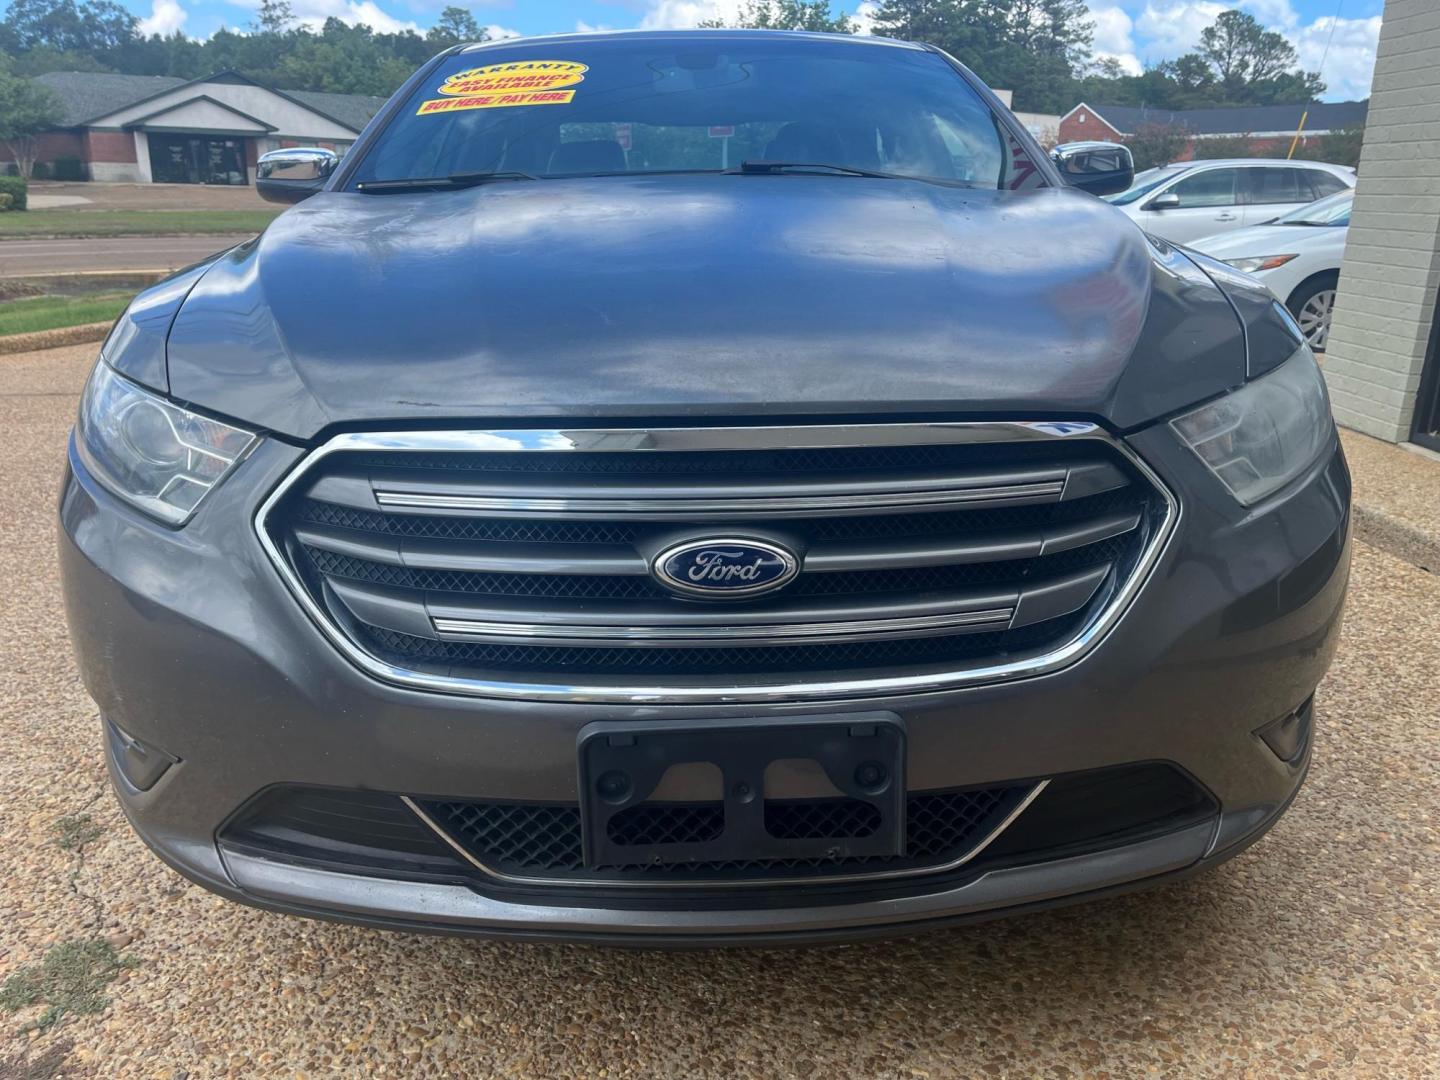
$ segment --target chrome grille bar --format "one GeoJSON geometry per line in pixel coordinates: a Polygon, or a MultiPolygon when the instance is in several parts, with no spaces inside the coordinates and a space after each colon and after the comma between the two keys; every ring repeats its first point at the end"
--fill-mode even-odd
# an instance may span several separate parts
{"type": "Polygon", "coordinates": [[[858,620],[789,624],[765,624],[734,626],[640,626],[531,624],[436,617],[431,618],[438,635],[500,643],[557,644],[600,646],[671,646],[687,644],[708,647],[741,643],[750,644],[790,640],[817,642],[917,636],[965,628],[982,629],[1010,624],[1014,608],[1006,608],[890,619],[858,620]]]}

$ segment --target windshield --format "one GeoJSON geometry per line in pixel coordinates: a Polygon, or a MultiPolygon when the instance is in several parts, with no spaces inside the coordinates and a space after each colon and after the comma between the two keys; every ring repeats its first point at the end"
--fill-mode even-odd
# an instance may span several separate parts
{"type": "Polygon", "coordinates": [[[1302,207],[1275,220],[1274,224],[1284,225],[1348,226],[1355,194],[1348,190],[1327,197],[1302,207]]]}
{"type": "Polygon", "coordinates": [[[734,170],[747,160],[826,164],[993,188],[1042,186],[1044,178],[968,83],[938,54],[890,46],[708,32],[688,38],[573,39],[474,49],[448,58],[424,80],[364,156],[349,185],[494,172],[545,177],[734,170]]]}
{"type": "Polygon", "coordinates": [[[1143,171],[1137,175],[1132,186],[1123,192],[1105,197],[1107,201],[1115,205],[1123,205],[1135,202],[1164,183],[1185,171],[1184,167],[1178,168],[1167,166],[1143,171]]]}

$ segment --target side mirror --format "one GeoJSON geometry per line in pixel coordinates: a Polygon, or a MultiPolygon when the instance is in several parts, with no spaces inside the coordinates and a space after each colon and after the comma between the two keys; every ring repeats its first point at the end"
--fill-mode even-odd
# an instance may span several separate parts
{"type": "Polygon", "coordinates": [[[1158,195],[1144,205],[1143,209],[1160,211],[1180,208],[1181,204],[1181,197],[1176,192],[1168,192],[1158,195]]]}
{"type": "Polygon", "coordinates": [[[1096,142],[1082,142],[1058,145],[1051,153],[1052,159],[1068,185],[1084,190],[1096,196],[1114,194],[1128,189],[1133,182],[1135,173],[1132,155],[1127,147],[1116,143],[1096,142]]]}
{"type": "Polygon", "coordinates": [[[256,174],[256,191],[264,200],[281,203],[297,203],[319,192],[338,165],[339,157],[334,151],[318,147],[277,149],[266,153],[259,158],[256,174]]]}

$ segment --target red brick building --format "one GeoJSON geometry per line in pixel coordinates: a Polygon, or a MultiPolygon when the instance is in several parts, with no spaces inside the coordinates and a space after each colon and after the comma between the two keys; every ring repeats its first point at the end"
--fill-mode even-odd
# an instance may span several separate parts
{"type": "Polygon", "coordinates": [[[1299,150],[1314,146],[1315,140],[1337,129],[1365,124],[1369,102],[1352,102],[1183,110],[1166,110],[1128,106],[1091,106],[1083,101],[1059,119],[1059,142],[1096,140],[1122,142],[1139,131],[1153,127],[1174,127],[1191,135],[1188,146],[1176,160],[1189,160],[1195,156],[1196,144],[1208,138],[1249,138],[1251,154],[1260,155],[1283,144],[1288,147],[1304,116],[1305,122],[1299,150]]]}
{"type": "Polygon", "coordinates": [[[247,184],[253,181],[254,166],[261,152],[286,146],[319,145],[344,153],[385,100],[377,97],[273,89],[235,71],[188,81],[179,78],[53,71],[35,79],[58,98],[64,115],[61,126],[40,136],[36,161],[53,166],[58,159],[78,159],[82,174],[92,180],[105,181],[247,184]]]}

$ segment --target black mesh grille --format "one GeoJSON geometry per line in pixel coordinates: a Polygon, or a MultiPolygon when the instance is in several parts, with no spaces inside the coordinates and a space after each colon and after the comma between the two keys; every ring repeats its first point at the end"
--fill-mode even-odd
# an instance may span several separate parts
{"type": "Polygon", "coordinates": [[[800,672],[815,676],[864,677],[867,672],[949,664],[977,664],[1046,651],[1075,636],[1134,565],[1161,509],[1156,494],[1123,459],[1092,439],[1016,443],[743,451],[508,453],[341,453],[330,456],[308,477],[267,521],[312,595],[363,648],[388,664],[463,677],[621,676],[636,674],[745,677],[800,672]],[[446,640],[423,632],[431,623],[426,603],[438,599],[452,611],[485,611],[490,599],[513,612],[561,612],[579,622],[600,607],[608,614],[635,604],[636,625],[672,616],[681,625],[707,602],[677,596],[649,575],[585,571],[615,569],[614,559],[647,559],[681,539],[723,534],[737,526],[724,520],[570,520],[519,511],[496,517],[467,511],[408,513],[376,510],[364,485],[400,475],[410,482],[432,476],[461,491],[482,491],[501,478],[509,491],[542,498],[561,480],[569,491],[589,477],[624,491],[629,477],[640,496],[666,478],[703,498],[707,485],[765,474],[803,491],[808,478],[836,484],[853,475],[868,482],[923,471],[997,477],[1038,468],[1052,475],[1082,465],[1082,483],[1122,484],[1095,495],[1020,506],[745,520],[745,527],[802,551],[801,574],[773,594],[728,602],[748,612],[813,597],[814,606],[878,610],[877,620],[915,609],[945,592],[990,608],[1040,582],[1070,582],[1102,566],[1112,573],[1092,595],[1081,591],[1073,603],[1088,605],[1035,625],[937,636],[818,644],[653,648],[604,643],[573,647],[446,640]],[[1018,535],[1038,549],[1040,531],[1075,529],[1124,513],[1140,523],[1122,534],[1087,543],[1079,530],[1070,549],[1033,558],[986,561],[959,556],[941,565],[886,567],[885,553],[893,548],[898,563],[919,544],[949,538],[1013,543],[1018,535]],[[802,553],[849,542],[876,544],[875,568],[822,572],[805,570],[802,553]],[[404,544],[424,542],[425,567],[405,566],[404,544]],[[503,562],[504,572],[470,569],[485,563],[503,562]],[[529,559],[540,572],[509,572],[529,559]],[[310,526],[303,544],[290,530],[310,526]],[[324,588],[326,581],[345,582],[346,590],[324,588]]]}
{"type": "Polygon", "coordinates": [[[315,569],[324,575],[414,589],[469,594],[590,599],[617,599],[664,598],[670,596],[648,578],[635,576],[518,574],[421,570],[364,560],[307,547],[305,551],[315,569]]]}
{"type": "Polygon", "coordinates": [[[913,470],[996,463],[1031,462],[1055,458],[1055,448],[1043,444],[953,445],[932,445],[806,448],[732,451],[664,451],[642,450],[630,453],[569,451],[564,453],[500,452],[479,454],[422,452],[363,452],[349,458],[359,468],[459,472],[625,476],[710,475],[763,472],[806,473],[913,470]]]}
{"type": "Polygon", "coordinates": [[[684,648],[599,648],[493,644],[427,639],[372,626],[362,631],[376,653],[399,664],[423,663],[472,666],[489,670],[517,672],[576,671],[599,674],[653,673],[674,675],[768,671],[772,672],[846,670],[859,666],[917,665],[1015,655],[1039,648],[1079,626],[1077,615],[1011,631],[997,631],[929,638],[869,641],[842,644],[753,647],[684,648]]]}
{"type": "Polygon", "coordinates": [[[298,521],[380,534],[432,539],[473,540],[510,543],[576,543],[613,544],[633,541],[638,529],[628,524],[597,522],[558,522],[388,514],[358,510],[306,498],[300,502],[297,512],[298,521]]]}
{"type": "Polygon", "coordinates": [[[854,799],[831,799],[814,801],[794,800],[779,800],[767,802],[765,808],[766,832],[778,839],[826,839],[863,838],[872,835],[881,824],[881,814],[873,804],[854,799]]]}
{"type": "MultiPolygon", "coordinates": [[[[908,798],[905,855],[654,864],[646,862],[588,870],[583,863],[580,813],[573,804],[482,803],[463,801],[426,803],[427,812],[478,861],[502,875],[627,880],[652,878],[717,880],[852,873],[858,870],[922,869],[953,862],[966,855],[1018,807],[1031,787],[1023,785],[957,791],[912,793],[908,798]]],[[[646,845],[714,839],[723,827],[723,809],[719,803],[655,803],[636,806],[611,820],[611,838],[622,844],[646,845]]],[[[773,800],[766,805],[766,829],[779,838],[863,837],[879,826],[878,812],[867,804],[846,798],[773,800]]]]}
{"type": "Polygon", "coordinates": [[[724,823],[723,803],[686,804],[643,803],[619,812],[609,821],[607,831],[612,842],[622,845],[641,845],[708,842],[716,839],[722,834],[724,823]]]}
{"type": "MultiPolygon", "coordinates": [[[[469,540],[516,543],[624,544],[660,531],[662,527],[631,522],[522,520],[393,514],[359,510],[311,499],[301,499],[294,510],[298,521],[384,535],[464,541],[469,540]]],[[[995,530],[1014,530],[1067,524],[1137,507],[1135,492],[1121,489],[1067,502],[946,512],[813,518],[803,522],[806,535],[817,540],[861,540],[965,534],[995,530]]],[[[794,522],[751,522],[753,529],[794,530],[794,522]]],[[[724,521],[707,523],[718,529],[726,527],[724,521]]]]}
{"type": "MultiPolygon", "coordinates": [[[[671,595],[647,577],[619,575],[580,575],[518,574],[422,570],[359,559],[306,546],[304,550],[316,570],[324,575],[420,590],[484,595],[605,600],[668,599],[671,595]]],[[[803,575],[784,592],[796,596],[832,596],[873,593],[953,590],[975,585],[1019,582],[1109,563],[1122,555],[1128,542],[1122,536],[1082,548],[1033,559],[972,563],[887,570],[815,573],[803,575]]]]}

